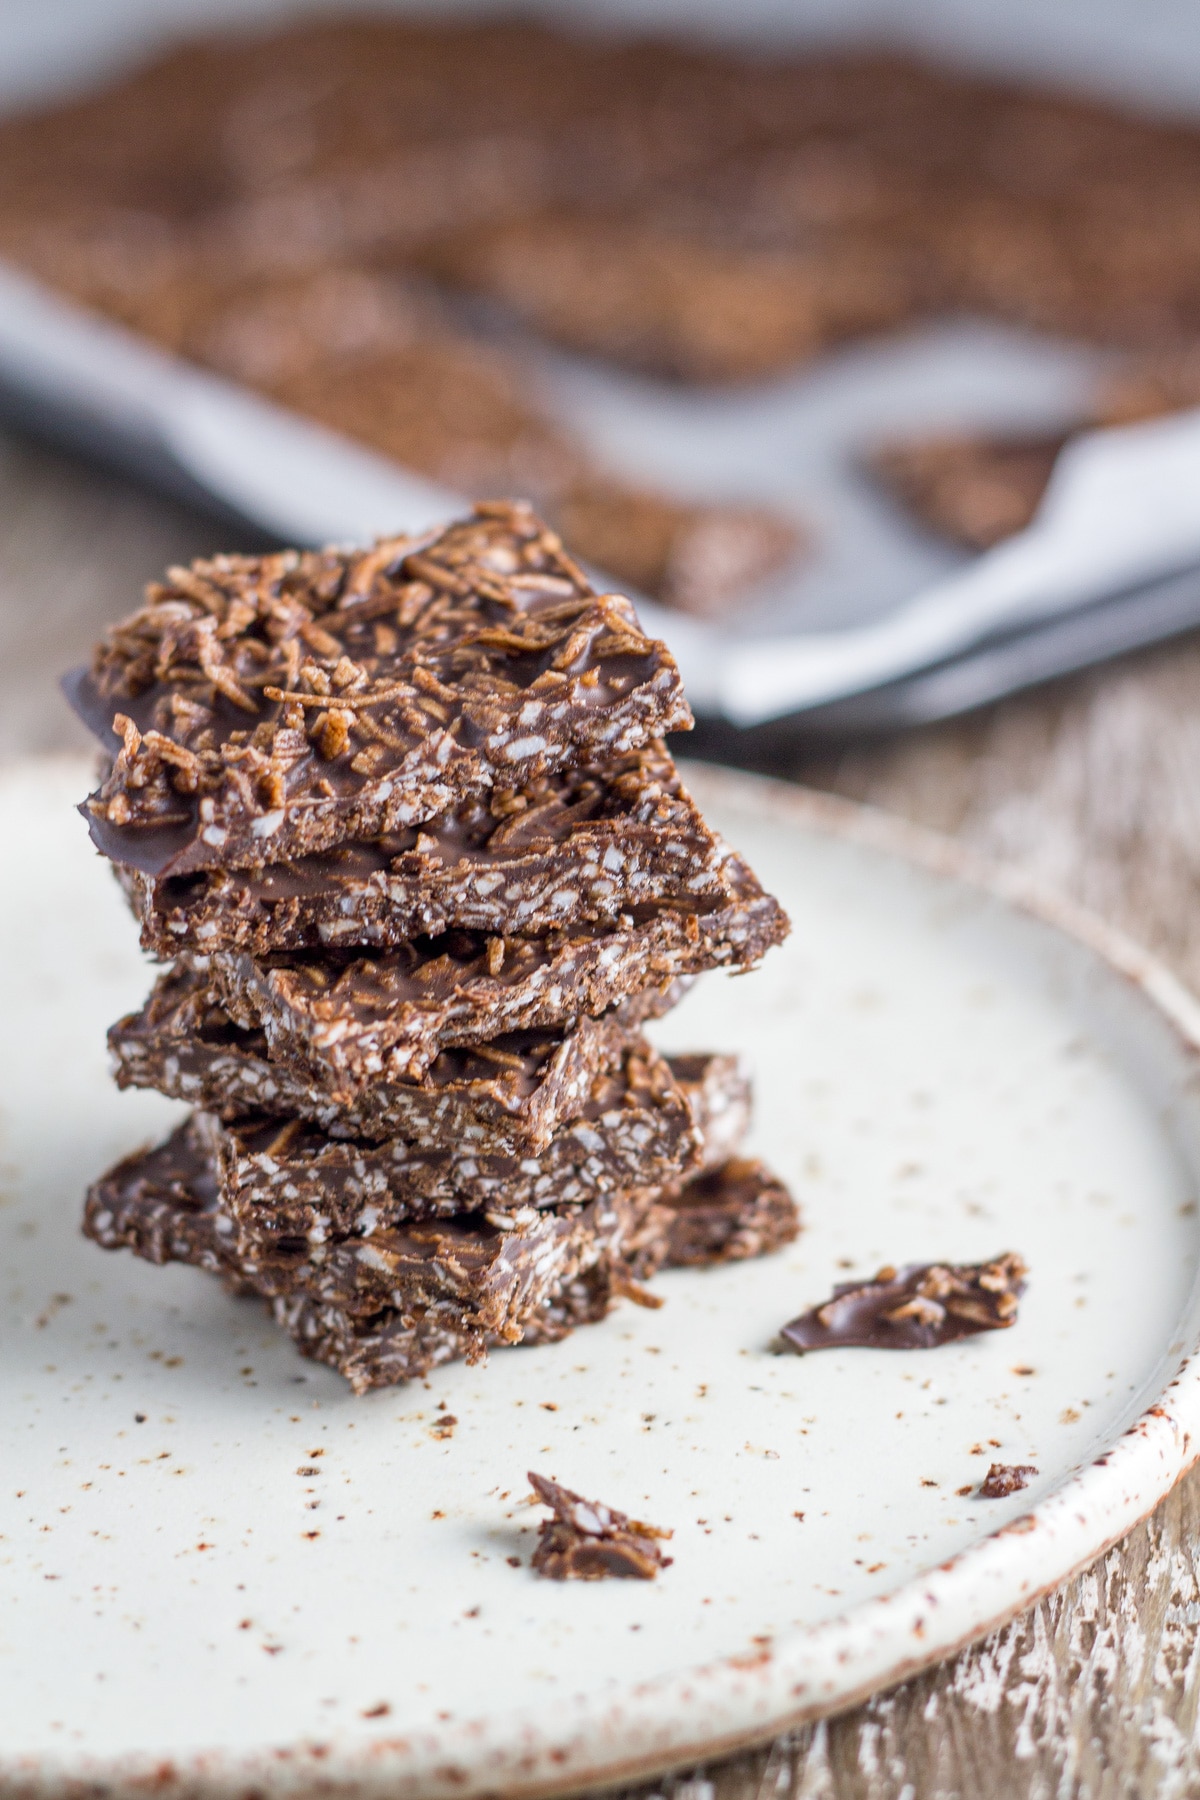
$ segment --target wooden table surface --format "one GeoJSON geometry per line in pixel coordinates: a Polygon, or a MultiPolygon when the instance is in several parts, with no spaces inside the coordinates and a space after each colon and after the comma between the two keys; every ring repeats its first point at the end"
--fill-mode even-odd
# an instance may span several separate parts
{"type": "MultiPolygon", "coordinates": [[[[1200,1793],[1200,1556],[1200,1469],[1119,1547],[1005,1629],[932,1671],[835,1719],[797,1731],[770,1747],[630,1791],[680,1800],[936,1800],[946,1797],[1170,1796],[1200,1793]]],[[[771,771],[883,807],[1033,870],[1150,945],[1200,991],[1200,640],[1191,639],[995,707],[969,719],[839,754],[793,751],[771,771]]],[[[229,530],[42,448],[0,437],[0,616],[8,650],[0,659],[0,757],[82,747],[89,741],[57,698],[57,672],[82,657],[101,627],[133,606],[142,584],[167,564],[217,549],[256,547],[228,542],[229,530]]]]}

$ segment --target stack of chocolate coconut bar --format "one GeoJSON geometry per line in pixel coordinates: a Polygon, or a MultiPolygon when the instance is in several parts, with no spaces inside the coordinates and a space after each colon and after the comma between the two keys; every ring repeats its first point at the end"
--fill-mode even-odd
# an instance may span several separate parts
{"type": "Polygon", "coordinates": [[[749,1116],[748,1088],[731,1057],[660,1057],[639,1032],[707,968],[746,969],[787,933],[787,918],[742,861],[703,823],[660,737],[692,722],[669,651],[644,635],[627,599],[596,594],[554,536],[523,505],[493,504],[443,530],[358,551],[219,558],[171,571],[70,682],[74,704],[111,746],[111,764],[85,811],[95,843],[115,864],[150,953],[169,964],[144,1007],[111,1029],[118,1084],[154,1087],[197,1108],[162,1146],[129,1156],[89,1191],[84,1229],[101,1245],[208,1268],[236,1290],[264,1296],[302,1351],[339,1368],[359,1391],[498,1344],[548,1340],[599,1317],[663,1265],[750,1256],[789,1240],[798,1226],[790,1196],[763,1168],[734,1154],[749,1116]]]}

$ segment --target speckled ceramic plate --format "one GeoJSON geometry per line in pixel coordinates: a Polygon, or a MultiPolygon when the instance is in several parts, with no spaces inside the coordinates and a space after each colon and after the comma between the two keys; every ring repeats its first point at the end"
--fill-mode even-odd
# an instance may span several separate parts
{"type": "Polygon", "coordinates": [[[116,1095],[106,1080],[103,1028],[149,985],[129,918],[71,808],[88,784],[83,762],[18,767],[0,781],[3,1199],[0,1205],[0,1781],[7,1794],[143,1788],[173,1794],[527,1795],[631,1776],[742,1744],[891,1682],[982,1631],[1095,1555],[1154,1505],[1192,1459],[1200,1406],[1197,1372],[1198,1008],[1147,958],[1090,922],[971,873],[953,851],[885,821],[750,779],[694,769],[698,797],[792,912],[793,938],[752,978],[709,977],[659,1030],[663,1044],[738,1048],[757,1076],[756,1146],[796,1188],[808,1228],[791,1250],[763,1263],[663,1277],[661,1312],[626,1307],[559,1346],[497,1353],[487,1369],[447,1368],[428,1383],[355,1401],[335,1375],[301,1361],[253,1302],[228,1300],[210,1278],[99,1253],[76,1230],[82,1188],[111,1158],[166,1126],[176,1109],[152,1095],[116,1095]],[[774,1354],[776,1327],[839,1280],[889,1260],[984,1257],[1014,1247],[1033,1268],[1017,1328],[928,1353],[774,1354]],[[536,1512],[525,1503],[529,1467],[674,1529],[673,1566],[655,1583],[551,1584],[529,1571],[536,1512]],[[1040,1469],[1030,1489],[999,1502],[971,1496],[991,1459],[1040,1469]],[[450,1436],[434,1430],[441,1402],[458,1420],[450,1436]]]}

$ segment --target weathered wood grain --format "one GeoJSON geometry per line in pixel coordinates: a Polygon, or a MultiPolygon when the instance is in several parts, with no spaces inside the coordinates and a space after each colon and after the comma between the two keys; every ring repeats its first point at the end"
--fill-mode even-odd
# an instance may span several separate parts
{"type": "MultiPolygon", "coordinates": [[[[1200,1794],[1200,1471],[1100,1563],[1010,1625],[931,1672],[830,1722],[784,1737],[771,1748],[629,1791],[635,1800],[982,1800],[1055,1800],[1078,1793],[1101,1800],[1200,1794]]],[[[903,740],[832,754],[798,750],[774,761],[771,770],[884,807],[1033,869],[1155,948],[1196,988],[1200,981],[1200,642],[1191,640],[903,740]]],[[[164,564],[231,544],[228,529],[141,494],[129,485],[25,444],[0,442],[0,756],[81,746],[87,741],[56,697],[55,678],[164,564]]]]}

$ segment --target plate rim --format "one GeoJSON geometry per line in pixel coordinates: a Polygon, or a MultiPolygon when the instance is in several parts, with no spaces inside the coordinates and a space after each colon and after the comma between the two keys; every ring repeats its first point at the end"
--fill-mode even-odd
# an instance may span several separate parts
{"type": "MultiPolygon", "coordinates": [[[[482,1718],[441,1731],[380,1738],[348,1748],[313,1739],[231,1753],[216,1746],[175,1756],[145,1751],[112,1755],[0,1755],[0,1783],[7,1793],[39,1797],[152,1790],[166,1800],[176,1796],[351,1794],[375,1800],[470,1800],[471,1796],[534,1800],[639,1781],[759,1745],[790,1729],[848,1708],[927,1669],[1002,1625],[1099,1558],[1157,1507],[1200,1456],[1200,1327],[1194,1324],[1162,1389],[1125,1431],[1032,1508],[889,1594],[864,1600],[816,1626],[698,1666],[653,1678],[598,1707],[579,1694],[557,1706],[551,1724],[482,1718]]],[[[1200,1057],[1200,1003],[1157,957],[1117,928],[1018,867],[997,864],[949,838],[872,807],[768,776],[683,760],[680,771],[703,805],[720,804],[870,849],[966,886],[1061,932],[1085,948],[1139,991],[1189,1054],[1200,1057]]],[[[83,765],[87,757],[61,754],[20,759],[0,767],[0,791],[39,768],[83,765]]]]}

